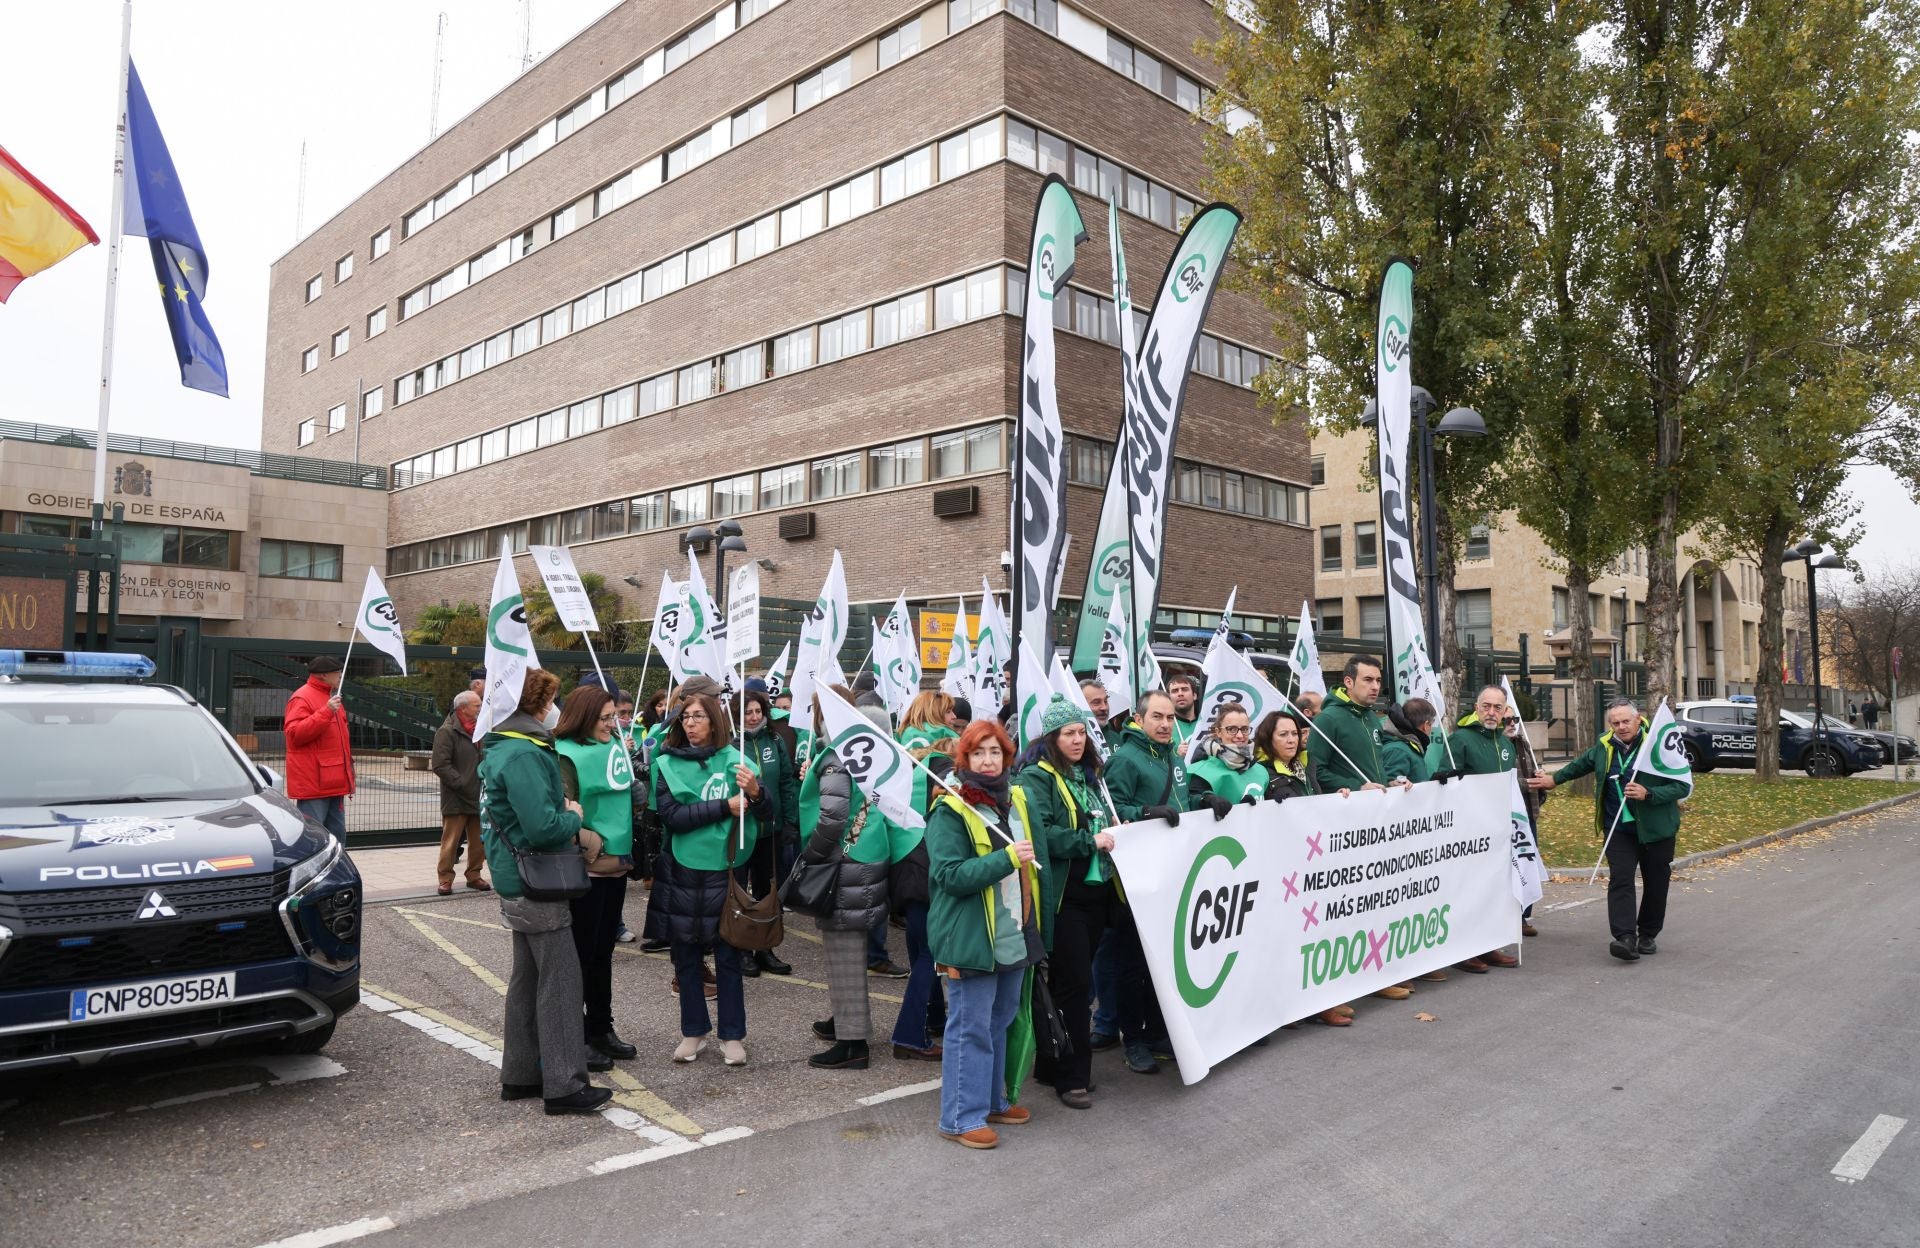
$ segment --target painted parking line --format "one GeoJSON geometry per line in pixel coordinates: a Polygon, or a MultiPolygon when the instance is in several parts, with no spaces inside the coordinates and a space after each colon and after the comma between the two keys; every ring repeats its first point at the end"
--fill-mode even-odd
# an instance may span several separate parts
{"type": "Polygon", "coordinates": [[[1831,1172],[1836,1179],[1844,1183],[1853,1184],[1865,1179],[1880,1157],[1907,1123],[1906,1119],[1880,1113],[1863,1134],[1846,1152],[1831,1172]]]}
{"type": "Polygon", "coordinates": [[[503,997],[507,994],[507,984],[494,973],[443,935],[429,926],[413,913],[403,911],[401,917],[430,941],[503,997]]]}
{"type": "Polygon", "coordinates": [[[306,1232],[258,1246],[260,1248],[317,1248],[349,1241],[394,1228],[395,1224],[390,1217],[362,1218],[350,1223],[306,1232]]]}
{"type": "Polygon", "coordinates": [[[500,933],[510,934],[510,930],[500,921],[481,921],[453,915],[395,905],[390,908],[396,913],[432,919],[437,922],[449,922],[491,930],[500,933]]]}
{"type": "Polygon", "coordinates": [[[870,1107],[894,1100],[939,1090],[942,1085],[940,1077],[923,1082],[894,1088],[858,1099],[858,1104],[870,1107]]]}

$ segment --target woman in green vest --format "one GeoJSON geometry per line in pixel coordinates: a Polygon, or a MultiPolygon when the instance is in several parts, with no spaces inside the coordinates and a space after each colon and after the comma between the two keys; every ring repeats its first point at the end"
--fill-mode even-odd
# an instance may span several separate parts
{"type": "Polygon", "coordinates": [[[1189,787],[1197,805],[1213,805],[1207,799],[1234,804],[1254,804],[1263,799],[1274,774],[1257,759],[1249,716],[1242,705],[1230,702],[1221,706],[1208,733],[1206,744],[1207,756],[1189,768],[1189,787]]]}
{"type": "Polygon", "coordinates": [[[1052,1068],[1050,1081],[1063,1104],[1076,1109],[1090,1108],[1091,1064],[1090,1036],[1094,954],[1107,930],[1131,921],[1108,854],[1114,843],[1109,810],[1101,790],[1100,760],[1089,739],[1087,714],[1057,694],[1044,711],[1040,755],[1020,776],[1029,818],[1042,860],[1042,928],[1049,951],[1049,984],[1073,1050],[1052,1068]]]}
{"type": "MultiPolygon", "coordinates": [[[[744,750],[760,771],[761,781],[774,794],[778,815],[766,825],[749,861],[749,890],[758,898],[777,888],[784,877],[781,867],[789,861],[787,844],[800,836],[798,805],[799,778],[790,749],[771,720],[771,702],[764,689],[747,688],[738,702],[744,750]]],[[[743,964],[743,973],[752,978],[764,972],[778,975],[791,975],[793,968],[772,950],[755,951],[743,964]]]]}
{"type": "Polygon", "coordinates": [[[949,726],[954,709],[954,699],[944,692],[933,690],[920,692],[911,701],[896,734],[903,747],[911,751],[922,750],[939,745],[943,741],[956,739],[958,734],[949,726]]]}
{"type": "Polygon", "coordinates": [[[941,795],[927,823],[926,840],[931,867],[930,946],[949,990],[938,1129],[943,1136],[972,1149],[995,1148],[999,1137],[991,1124],[1014,1125],[1030,1120],[1028,1108],[1011,1104],[1005,1085],[1009,1027],[1020,1009],[1026,967],[1045,959],[1038,926],[1039,883],[1024,790],[1010,783],[1007,769],[1015,749],[1005,730],[992,720],[976,720],[959,736],[953,780],[960,792],[941,795]]]}
{"type": "Polygon", "coordinates": [[[1263,718],[1255,734],[1255,757],[1272,776],[1264,796],[1271,800],[1281,801],[1291,797],[1307,796],[1318,792],[1313,770],[1304,747],[1308,731],[1307,721],[1286,711],[1273,711],[1263,718]]]}
{"type": "Polygon", "coordinates": [[[614,1032],[612,1009],[612,960],[623,914],[628,872],[633,866],[632,809],[633,770],[624,742],[619,738],[617,709],[611,696],[598,685],[580,685],[566,698],[554,735],[564,792],[583,807],[582,847],[588,861],[589,892],[571,901],[573,939],[581,968],[586,1019],[585,1033],[592,1069],[610,1069],[614,1059],[632,1059],[638,1051],[614,1032]]]}
{"type": "Polygon", "coordinates": [[[676,1062],[694,1062],[712,1030],[702,976],[702,952],[710,944],[714,951],[720,1048],[726,1066],[746,1065],[746,1022],[740,952],[719,938],[719,920],[727,897],[728,875],[745,864],[757,839],[759,822],[778,817],[772,791],[761,784],[756,765],[731,743],[730,725],[718,698],[702,692],[685,699],[677,708],[654,764],[654,805],[659,814],[666,842],[656,867],[646,923],[648,937],[669,941],[679,992],[682,1040],[672,1055],[676,1062]]]}

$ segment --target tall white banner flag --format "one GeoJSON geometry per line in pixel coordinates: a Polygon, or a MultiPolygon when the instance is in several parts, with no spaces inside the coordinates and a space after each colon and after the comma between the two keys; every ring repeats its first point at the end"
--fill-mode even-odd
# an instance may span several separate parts
{"type": "Polygon", "coordinates": [[[1309,600],[1303,600],[1300,615],[1299,631],[1289,657],[1290,664],[1296,676],[1298,690],[1302,693],[1312,692],[1324,699],[1328,692],[1321,666],[1309,600]]]}
{"type": "Polygon", "coordinates": [[[406,675],[405,640],[396,610],[376,570],[369,566],[362,598],[355,619],[355,628],[360,635],[395,662],[402,675],[406,675]]]}
{"type": "Polygon", "coordinates": [[[1635,774],[1643,773],[1659,778],[1676,780],[1684,784],[1690,795],[1694,786],[1690,760],[1685,750],[1683,734],[1667,701],[1663,699],[1646,733],[1647,740],[1640,749],[1635,774]]]}
{"type": "Polygon", "coordinates": [[[1224,204],[1212,204],[1197,212],[1173,251],[1148,320],[1137,363],[1124,391],[1126,432],[1123,444],[1127,474],[1130,598],[1128,614],[1135,632],[1135,692],[1156,687],[1159,678],[1150,643],[1162,586],[1175,445],[1182,401],[1207,310],[1218,285],[1221,269],[1241,219],[1237,211],[1224,204]]]}
{"type": "Polygon", "coordinates": [[[569,550],[563,546],[529,545],[529,552],[543,580],[556,613],[564,627],[569,631],[583,635],[600,631],[594,609],[569,550]]]}
{"type": "Polygon", "coordinates": [[[1380,485],[1388,636],[1391,658],[1387,696],[1399,702],[1419,692],[1421,680],[1417,672],[1425,634],[1410,522],[1409,470],[1411,406],[1412,266],[1402,259],[1388,264],[1379,289],[1376,342],[1376,399],[1378,419],[1378,480],[1380,485]],[[1421,650],[1411,643],[1418,636],[1421,650]]]}
{"type": "Polygon", "coordinates": [[[1430,784],[1235,806],[1223,820],[1188,818],[1172,829],[1160,820],[1116,826],[1114,859],[1123,882],[1184,1083],[1195,1083],[1220,1061],[1287,1024],[1520,939],[1521,908],[1512,890],[1507,805],[1511,777],[1489,774],[1430,784]]]}
{"type": "Polygon", "coordinates": [[[1052,653],[1052,592],[1065,534],[1065,443],[1057,403],[1053,305],[1057,291],[1064,291],[1074,269],[1076,248],[1088,236],[1068,185],[1055,173],[1044,178],[1036,202],[1030,241],[1023,323],[1022,379],[1013,458],[1014,484],[1010,523],[1015,634],[1047,657],[1052,653]]]}
{"type": "Polygon", "coordinates": [[[846,683],[838,659],[850,628],[848,594],[841,552],[836,549],[820,592],[807,620],[813,627],[803,629],[795,661],[796,678],[804,670],[810,679],[823,675],[835,683],[846,683]]]}
{"type": "MultiPolygon", "coordinates": [[[[1082,672],[1096,668],[1116,605],[1124,598],[1131,580],[1125,443],[1126,425],[1123,409],[1110,462],[1073,643],[1071,668],[1082,672]]],[[[1117,200],[1110,196],[1108,213],[1111,281],[1120,337],[1123,391],[1136,368],[1136,329],[1120,229],[1117,200]]]]}
{"type": "Polygon", "coordinates": [[[890,821],[904,828],[923,828],[926,821],[913,802],[915,761],[891,735],[878,729],[872,721],[827,687],[816,692],[827,746],[831,748],[856,784],[890,821]]]}
{"type": "Polygon", "coordinates": [[[1131,657],[1132,635],[1128,629],[1124,594],[1114,597],[1109,617],[1105,624],[1097,665],[1097,678],[1107,691],[1110,716],[1119,716],[1131,710],[1136,702],[1134,690],[1134,665],[1131,657]]]}
{"type": "Polygon", "coordinates": [[[493,585],[485,645],[485,686],[473,733],[473,740],[478,741],[496,724],[517,712],[527,669],[541,667],[528,628],[522,592],[513,567],[510,543],[504,539],[493,585]]]}
{"type": "Polygon", "coordinates": [[[1252,728],[1257,729],[1267,714],[1273,711],[1294,709],[1292,703],[1266,680],[1246,657],[1232,647],[1225,635],[1217,633],[1209,645],[1202,668],[1206,692],[1195,722],[1196,730],[1189,742],[1187,758],[1189,764],[1204,754],[1208,730],[1222,707],[1229,704],[1238,704],[1246,711],[1252,728]]]}
{"type": "Polygon", "coordinates": [[[693,552],[688,550],[689,575],[686,582],[683,606],[683,622],[680,632],[677,674],[683,679],[692,675],[704,675],[725,686],[730,683],[722,642],[715,634],[719,629],[719,616],[693,552]]]}

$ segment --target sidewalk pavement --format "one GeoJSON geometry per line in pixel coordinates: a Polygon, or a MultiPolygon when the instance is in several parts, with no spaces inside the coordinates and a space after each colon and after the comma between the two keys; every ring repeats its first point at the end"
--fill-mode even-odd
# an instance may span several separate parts
{"type": "MultiPolygon", "coordinates": [[[[376,902],[435,896],[437,888],[436,868],[439,850],[437,845],[354,849],[348,852],[362,877],[364,897],[367,902],[376,902]]],[[[466,891],[464,872],[466,864],[464,858],[455,868],[455,896],[466,891]]]]}

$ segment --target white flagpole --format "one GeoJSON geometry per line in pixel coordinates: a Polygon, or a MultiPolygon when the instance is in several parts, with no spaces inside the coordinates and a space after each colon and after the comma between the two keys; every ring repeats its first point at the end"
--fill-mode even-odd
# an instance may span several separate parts
{"type": "Polygon", "coordinates": [[[601,687],[611,696],[616,692],[615,688],[609,685],[592,644],[590,634],[582,633],[581,635],[596,673],[599,677],[601,687]]]}
{"type": "Polygon", "coordinates": [[[117,123],[110,206],[110,223],[107,252],[108,262],[103,323],[101,377],[97,432],[94,462],[93,503],[104,508],[106,501],[106,474],[114,332],[119,258],[124,229],[124,187],[126,168],[128,124],[127,95],[130,62],[131,0],[123,0],[122,40],[118,74],[117,123]]]}

